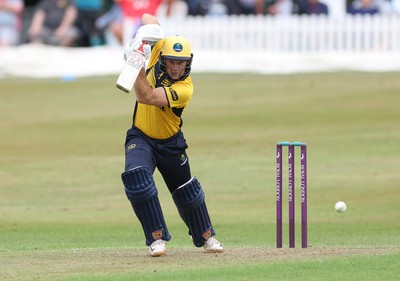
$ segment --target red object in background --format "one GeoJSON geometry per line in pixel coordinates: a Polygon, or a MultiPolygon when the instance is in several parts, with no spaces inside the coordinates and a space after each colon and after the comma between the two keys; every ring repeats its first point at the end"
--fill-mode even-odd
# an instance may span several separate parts
{"type": "Polygon", "coordinates": [[[121,0],[119,1],[124,17],[138,18],[137,17],[142,17],[142,14],[147,13],[153,15],[157,14],[156,13],[158,8],[162,2],[162,0],[121,0]]]}

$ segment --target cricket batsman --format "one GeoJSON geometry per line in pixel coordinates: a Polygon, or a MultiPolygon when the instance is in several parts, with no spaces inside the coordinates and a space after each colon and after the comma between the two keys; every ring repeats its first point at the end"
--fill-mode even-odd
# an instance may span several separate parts
{"type": "Polygon", "coordinates": [[[188,228],[189,234],[195,246],[204,248],[206,253],[220,253],[224,250],[222,245],[215,237],[215,231],[212,225],[205,201],[205,195],[199,180],[191,175],[189,160],[186,150],[188,147],[182,131],[182,115],[193,94],[193,85],[190,74],[193,56],[188,40],[182,36],[173,36],[163,39],[163,32],[156,17],[144,13],[141,19],[141,26],[135,36],[126,46],[124,52],[126,59],[132,54],[140,55],[148,59],[147,68],[141,67],[137,74],[133,84],[136,100],[133,112],[132,126],[127,132],[125,144],[125,170],[121,176],[127,197],[143,229],[146,244],[149,248],[151,256],[160,256],[166,253],[166,242],[170,241],[171,237],[166,224],[158,197],[158,192],[153,177],[155,169],[159,170],[171,194],[180,216],[188,228]]]}

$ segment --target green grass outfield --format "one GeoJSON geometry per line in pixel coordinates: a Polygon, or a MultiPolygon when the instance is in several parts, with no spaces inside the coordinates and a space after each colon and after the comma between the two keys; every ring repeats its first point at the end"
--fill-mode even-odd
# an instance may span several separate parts
{"type": "MultiPolygon", "coordinates": [[[[400,267],[400,73],[322,73],[296,75],[194,74],[195,94],[184,114],[184,132],[189,144],[189,153],[193,175],[198,177],[204,188],[209,209],[218,239],[223,242],[227,252],[220,254],[207,254],[192,245],[169,194],[157,171],[155,176],[166,220],[173,238],[168,244],[168,255],[158,258],[149,257],[141,228],[126,199],[120,178],[124,163],[124,141],[126,129],[130,126],[134,97],[121,92],[114,87],[115,77],[80,78],[72,82],[56,80],[0,79],[0,280],[244,280],[398,280],[400,267]],[[305,141],[308,145],[309,249],[287,249],[287,224],[284,225],[284,249],[275,249],[275,145],[277,141],[305,141]],[[343,215],[334,211],[334,204],[341,199],[347,203],[348,209],[343,215]]],[[[300,213],[297,208],[296,218],[299,223],[300,213]]],[[[297,188],[296,198],[298,203],[300,192],[297,188]]],[[[287,223],[286,202],[284,216],[287,223]]],[[[297,235],[297,247],[301,241],[297,235]]]]}

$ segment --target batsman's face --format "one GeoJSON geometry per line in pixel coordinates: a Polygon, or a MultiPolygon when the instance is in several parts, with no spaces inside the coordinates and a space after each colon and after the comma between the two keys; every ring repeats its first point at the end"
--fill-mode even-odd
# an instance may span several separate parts
{"type": "Polygon", "coordinates": [[[188,61],[183,61],[175,60],[165,59],[165,63],[167,72],[170,77],[175,80],[179,79],[184,73],[185,69],[185,68],[187,65],[188,61]]]}

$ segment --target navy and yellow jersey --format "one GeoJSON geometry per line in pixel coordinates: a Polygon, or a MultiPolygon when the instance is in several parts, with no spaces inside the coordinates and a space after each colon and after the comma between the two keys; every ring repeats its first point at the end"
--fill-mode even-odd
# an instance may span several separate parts
{"type": "Polygon", "coordinates": [[[188,104],[191,99],[193,92],[193,85],[190,75],[185,79],[181,81],[170,81],[167,77],[160,69],[159,56],[164,40],[164,39],[153,45],[151,55],[146,72],[147,74],[147,78],[152,88],[163,87],[168,103],[168,107],[159,107],[136,102],[136,104],[133,119],[133,124],[149,137],[156,139],[167,139],[179,132],[182,125],[182,121],[181,117],[184,109],[188,104]]]}

